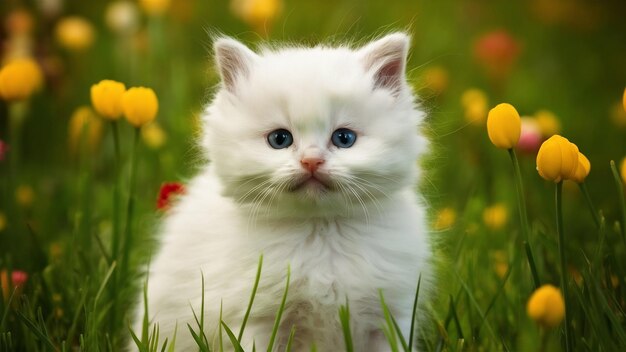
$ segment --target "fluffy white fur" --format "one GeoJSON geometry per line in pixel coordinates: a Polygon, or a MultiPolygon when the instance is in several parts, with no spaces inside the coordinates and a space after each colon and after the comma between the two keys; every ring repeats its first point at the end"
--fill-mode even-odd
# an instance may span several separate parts
{"type": "MultiPolygon", "coordinates": [[[[378,289],[382,289],[387,303],[407,338],[418,275],[422,274],[422,299],[432,275],[430,263],[432,254],[423,205],[415,191],[418,175],[417,159],[427,146],[417,129],[423,118],[403,74],[410,39],[403,33],[393,33],[358,49],[327,47],[266,49],[257,54],[235,40],[224,38],[215,41],[216,60],[223,84],[204,113],[205,132],[203,143],[210,161],[189,184],[186,193],[165,219],[160,236],[160,250],[150,263],[148,294],[150,321],[159,324],[161,337],[171,336],[177,323],[177,350],[196,350],[186,324],[196,327],[191,307],[199,313],[201,302],[201,272],[205,278],[205,333],[216,344],[220,302],[223,306],[223,319],[237,334],[249,299],[260,254],[265,256],[260,284],[242,344],[250,351],[254,340],[257,350],[265,350],[285,285],[288,265],[291,270],[291,284],[276,347],[282,351],[291,327],[295,325],[295,351],[308,351],[313,342],[319,351],[338,351],[344,346],[337,309],[349,299],[355,351],[389,351],[381,329],[383,321],[378,289]],[[324,160],[316,174],[327,186],[314,182],[295,187],[310,175],[301,164],[302,157],[311,154],[324,160]],[[338,148],[331,143],[331,135],[337,128],[349,128],[357,132],[357,141],[351,148],[338,148]],[[266,135],[280,127],[293,133],[294,144],[284,149],[272,149],[266,135]]],[[[142,308],[135,319],[135,331],[141,331],[142,308]]],[[[230,345],[224,334],[224,345],[230,345]]]]}

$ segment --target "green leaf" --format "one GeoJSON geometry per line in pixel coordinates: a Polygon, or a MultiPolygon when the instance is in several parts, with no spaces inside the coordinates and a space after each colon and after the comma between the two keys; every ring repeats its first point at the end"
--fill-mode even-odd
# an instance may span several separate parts
{"type": "Polygon", "coordinates": [[[279,327],[284,310],[289,288],[290,278],[290,268],[288,265],[287,270],[286,283],[284,292],[280,306],[276,316],[272,332],[269,343],[268,342],[267,352],[272,352],[273,347],[279,327]]]}
{"type": "Polygon", "coordinates": [[[237,340],[241,342],[243,335],[251,310],[258,287],[259,282],[262,268],[263,257],[262,253],[259,258],[255,279],[252,291],[248,305],[242,322],[237,340]]]}
{"type": "Polygon", "coordinates": [[[226,324],[223,320],[220,324],[221,325],[229,338],[233,347],[235,350],[235,352],[244,352],[244,351],[239,341],[232,331],[226,324]]]}

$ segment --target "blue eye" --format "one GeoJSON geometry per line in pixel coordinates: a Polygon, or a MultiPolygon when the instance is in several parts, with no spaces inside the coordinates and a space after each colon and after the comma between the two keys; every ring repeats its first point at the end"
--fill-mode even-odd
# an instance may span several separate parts
{"type": "Polygon", "coordinates": [[[355,132],[349,129],[345,128],[341,128],[334,131],[331,137],[331,140],[334,145],[340,148],[349,148],[354,145],[357,137],[355,132]]]}
{"type": "Polygon", "coordinates": [[[278,129],[269,133],[267,138],[268,142],[272,148],[277,149],[281,149],[289,147],[293,142],[293,137],[291,133],[287,130],[283,129],[278,129]]]}

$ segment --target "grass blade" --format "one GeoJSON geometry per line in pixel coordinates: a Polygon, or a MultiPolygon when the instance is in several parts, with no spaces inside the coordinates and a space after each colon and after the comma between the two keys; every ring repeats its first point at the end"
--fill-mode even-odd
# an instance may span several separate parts
{"type": "Polygon", "coordinates": [[[295,335],[295,331],[296,331],[295,325],[293,325],[290,332],[287,342],[285,350],[286,352],[290,352],[292,349],[292,345],[293,339],[295,335]]]}
{"type": "Polygon", "coordinates": [[[288,265],[287,272],[286,285],[280,306],[276,316],[275,322],[273,328],[272,334],[267,348],[267,352],[272,352],[273,347],[280,324],[286,301],[287,297],[290,280],[290,268],[288,265]]]}
{"type": "Polygon", "coordinates": [[[226,324],[224,321],[221,321],[220,324],[223,328],[230,340],[235,352],[244,352],[244,351],[239,341],[232,331],[226,324]]]}
{"type": "Polygon", "coordinates": [[[129,327],[129,331],[133,340],[135,343],[137,347],[140,352],[148,352],[148,348],[143,343],[137,336],[133,330],[129,327]]]}
{"type": "Polygon", "coordinates": [[[240,343],[243,336],[244,330],[248,320],[254,300],[257,291],[261,273],[263,260],[263,255],[260,255],[255,280],[250,298],[240,329],[237,339],[240,343]]]}
{"type": "Polygon", "coordinates": [[[412,318],[410,328],[409,340],[408,347],[408,352],[412,351],[413,344],[414,340],[414,335],[416,319],[416,315],[418,303],[419,294],[420,290],[422,274],[420,273],[418,280],[415,297],[412,312],[412,318]]]}
{"type": "Polygon", "coordinates": [[[201,352],[210,352],[208,345],[206,345],[204,341],[193,329],[190,324],[187,324],[189,330],[192,336],[199,348],[201,352]]]}
{"type": "Polygon", "coordinates": [[[176,322],[175,326],[174,335],[172,336],[172,340],[168,348],[168,352],[175,352],[175,347],[177,335],[177,329],[178,325],[176,322]]]}
{"type": "Polygon", "coordinates": [[[54,351],[56,351],[56,348],[45,332],[44,332],[33,322],[25,316],[21,312],[17,311],[17,316],[29,330],[33,333],[43,342],[47,349],[54,351]]]}
{"type": "Polygon", "coordinates": [[[390,314],[391,320],[393,324],[394,328],[402,346],[403,350],[406,352],[410,352],[409,347],[396,320],[392,314],[390,314]]]}
{"type": "MultiPolygon", "coordinates": [[[[346,306],[340,306],[339,311],[340,320],[343,332],[345,345],[346,349],[346,352],[353,352],[353,345],[351,332],[350,325],[350,318],[349,303],[346,298],[346,306]]],[[[315,344],[310,348],[315,351],[315,344]]]]}
{"type": "Polygon", "coordinates": [[[383,293],[382,288],[379,292],[380,299],[385,319],[386,324],[383,328],[383,331],[386,336],[392,352],[398,352],[397,338],[392,320],[391,315],[385,302],[383,293]]]}

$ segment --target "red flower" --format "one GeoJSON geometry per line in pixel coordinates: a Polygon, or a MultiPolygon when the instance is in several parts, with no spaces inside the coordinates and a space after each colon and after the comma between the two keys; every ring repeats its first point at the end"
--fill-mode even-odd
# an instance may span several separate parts
{"type": "Polygon", "coordinates": [[[0,140],[0,161],[3,161],[7,152],[9,149],[9,147],[4,141],[0,140]]]}
{"type": "Polygon", "coordinates": [[[165,211],[171,206],[173,198],[184,193],[185,189],[183,184],[176,182],[171,182],[167,183],[163,183],[160,189],[157,201],[157,209],[165,211]]]}
{"type": "Polygon", "coordinates": [[[478,39],[474,45],[474,55],[478,62],[483,65],[488,74],[494,78],[500,79],[505,78],[513,67],[521,50],[521,46],[518,41],[513,38],[506,30],[497,30],[485,34],[478,39]]]}

